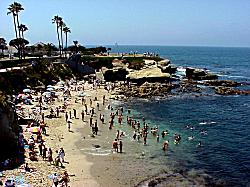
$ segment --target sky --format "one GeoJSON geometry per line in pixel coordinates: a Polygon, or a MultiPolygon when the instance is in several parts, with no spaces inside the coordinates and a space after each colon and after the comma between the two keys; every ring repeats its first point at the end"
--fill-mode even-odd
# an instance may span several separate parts
{"type": "MultiPolygon", "coordinates": [[[[117,43],[120,45],[155,45],[178,46],[213,46],[236,47],[250,47],[250,0],[72,0],[16,0],[21,3],[25,10],[20,13],[20,22],[26,25],[29,29],[24,35],[31,44],[38,42],[50,43],[51,42],[57,44],[56,29],[51,20],[56,15],[60,15],[71,30],[69,37],[69,46],[75,39],[82,45],[113,45],[117,43]]],[[[7,7],[15,1],[8,0],[0,0],[0,37],[4,37],[8,42],[15,37],[12,15],[7,15],[7,7]]]]}

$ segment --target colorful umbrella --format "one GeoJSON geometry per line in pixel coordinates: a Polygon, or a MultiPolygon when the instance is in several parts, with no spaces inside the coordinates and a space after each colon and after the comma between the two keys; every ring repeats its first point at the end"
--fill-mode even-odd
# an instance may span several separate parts
{"type": "Polygon", "coordinates": [[[29,127],[29,132],[34,133],[39,133],[40,131],[40,127],[31,127],[30,129],[29,127]]]}

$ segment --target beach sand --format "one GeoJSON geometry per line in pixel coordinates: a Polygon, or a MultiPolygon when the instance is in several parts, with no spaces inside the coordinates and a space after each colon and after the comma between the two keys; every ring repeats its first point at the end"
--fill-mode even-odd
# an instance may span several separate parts
{"type": "MultiPolygon", "coordinates": [[[[47,148],[52,148],[54,159],[56,154],[55,151],[63,147],[65,151],[65,163],[63,164],[65,168],[57,167],[50,165],[47,161],[43,161],[41,157],[37,155],[38,161],[29,161],[27,150],[25,154],[26,155],[25,162],[36,171],[30,173],[26,172],[20,172],[20,168],[4,171],[4,175],[6,178],[11,176],[23,178],[25,182],[35,187],[52,186],[54,182],[48,177],[55,173],[61,174],[65,171],[67,171],[70,177],[70,186],[73,187],[83,186],[87,187],[110,186],[128,186],[128,183],[134,183],[133,180],[127,181],[126,175],[127,177],[131,174],[124,175],[120,170],[125,163],[122,163],[122,154],[115,153],[111,153],[112,141],[116,133],[114,128],[111,132],[108,128],[109,113],[105,112],[105,108],[110,102],[110,94],[102,87],[95,90],[91,89],[91,85],[85,84],[86,101],[89,111],[89,106],[90,98],[93,102],[92,106],[95,108],[96,113],[93,118],[93,121],[98,120],[99,132],[95,138],[91,137],[92,132],[89,126],[89,119],[90,115],[85,116],[85,121],[81,121],[81,111],[85,109],[81,102],[81,98],[76,96],[78,92],[72,91],[72,94],[70,104],[66,110],[67,111],[71,110],[73,115],[73,109],[77,110],[77,119],[69,119],[72,121],[71,128],[71,132],[68,131],[66,122],[64,117],[65,113],[60,113],[60,117],[51,119],[45,118],[45,122],[48,126],[47,131],[47,136],[43,136],[47,148]],[[93,145],[99,145],[103,148],[104,147],[107,151],[104,156],[97,154],[87,154],[82,147],[89,149],[93,148],[93,145]],[[105,124],[101,124],[99,117],[100,113],[105,114],[105,124]],[[107,98],[104,107],[102,103],[103,94],[107,98]],[[97,112],[96,102],[100,102],[100,108],[97,112]],[[79,98],[79,102],[75,103],[75,98],[79,98]],[[97,101],[93,101],[95,97],[97,97],[97,101]],[[125,180],[120,180],[122,178],[125,180]]],[[[50,105],[48,110],[43,111],[45,115],[49,114],[51,106],[54,110],[56,106],[62,105],[62,99],[60,102],[56,101],[53,105],[50,105]]],[[[27,132],[23,132],[26,139],[30,137],[31,133],[27,132]]],[[[35,151],[39,151],[37,147],[35,151]]]]}

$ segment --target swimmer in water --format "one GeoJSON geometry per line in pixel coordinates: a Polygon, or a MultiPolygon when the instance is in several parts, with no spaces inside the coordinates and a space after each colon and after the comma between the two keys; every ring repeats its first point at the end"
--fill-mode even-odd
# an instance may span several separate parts
{"type": "Polygon", "coordinates": [[[163,143],[162,150],[165,151],[166,151],[168,147],[169,143],[170,142],[166,141],[163,143]]]}
{"type": "Polygon", "coordinates": [[[194,139],[194,136],[189,136],[191,137],[188,137],[189,142],[190,141],[194,139]]]}
{"type": "Polygon", "coordinates": [[[203,145],[202,146],[201,141],[199,141],[199,144],[198,142],[197,147],[202,147],[203,145]]]}

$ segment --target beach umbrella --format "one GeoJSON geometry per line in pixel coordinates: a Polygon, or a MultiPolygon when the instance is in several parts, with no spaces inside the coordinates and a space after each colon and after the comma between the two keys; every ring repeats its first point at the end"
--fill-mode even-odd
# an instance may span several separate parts
{"type": "Polygon", "coordinates": [[[49,91],[53,91],[55,89],[52,87],[50,87],[45,90],[49,91]]]}
{"type": "Polygon", "coordinates": [[[64,81],[60,81],[56,84],[61,85],[63,85],[65,82],[64,81]]]}
{"type": "Polygon", "coordinates": [[[41,95],[46,96],[44,95],[49,96],[51,95],[51,92],[45,92],[41,95]]]}
{"type": "Polygon", "coordinates": [[[27,88],[23,90],[23,93],[30,93],[31,91],[31,90],[27,88]]]}
{"type": "Polygon", "coordinates": [[[16,97],[20,98],[25,94],[18,94],[18,96],[16,97]]]}
{"type": "Polygon", "coordinates": [[[29,184],[28,184],[22,183],[24,184],[18,184],[17,187],[33,187],[29,184]]]}
{"type": "Polygon", "coordinates": [[[23,106],[19,103],[19,104],[14,105],[17,107],[21,107],[23,106]]]}
{"type": "Polygon", "coordinates": [[[29,132],[34,133],[39,133],[40,131],[40,127],[31,127],[30,129],[29,127],[29,132]]]}

